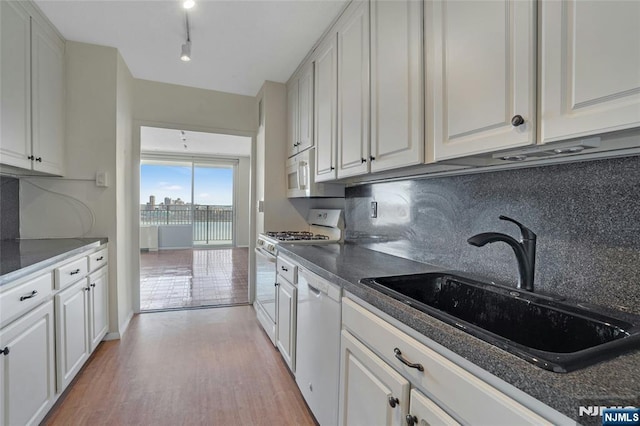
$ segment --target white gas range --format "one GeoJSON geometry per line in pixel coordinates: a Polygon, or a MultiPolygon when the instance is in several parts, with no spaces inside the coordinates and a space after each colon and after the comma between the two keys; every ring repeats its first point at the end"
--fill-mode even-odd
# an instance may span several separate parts
{"type": "Polygon", "coordinates": [[[309,229],[302,231],[272,231],[258,235],[256,246],[256,310],[259,321],[275,345],[276,305],[277,288],[276,283],[276,260],[278,244],[313,244],[311,245],[334,243],[342,241],[344,226],[342,216],[342,210],[330,209],[310,209],[307,219],[309,229]]]}

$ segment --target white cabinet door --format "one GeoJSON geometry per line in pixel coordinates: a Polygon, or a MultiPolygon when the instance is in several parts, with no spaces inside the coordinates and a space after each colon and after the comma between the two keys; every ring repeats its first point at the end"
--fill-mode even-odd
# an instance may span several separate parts
{"type": "Polygon", "coordinates": [[[0,8],[0,57],[0,91],[1,95],[0,128],[0,163],[22,168],[30,169],[32,164],[31,157],[31,92],[30,69],[31,65],[30,46],[30,15],[16,2],[0,1],[0,8]]]}
{"type": "Polygon", "coordinates": [[[86,278],[55,296],[56,314],[56,343],[57,365],[57,391],[62,392],[81,368],[90,353],[88,335],[88,298],[86,293],[90,290],[86,278]]]}
{"type": "Polygon", "coordinates": [[[435,0],[426,3],[425,14],[427,69],[426,77],[427,115],[427,161],[447,159],[531,144],[535,144],[536,112],[536,42],[536,2],[532,0],[509,0],[451,1],[435,0]],[[511,125],[519,122],[517,115],[524,121],[519,125],[511,125]]]}
{"type": "Polygon", "coordinates": [[[548,142],[640,126],[640,1],[584,1],[541,1],[541,45],[540,49],[541,67],[541,142],[548,142]]]}
{"type": "Polygon", "coordinates": [[[342,330],[340,398],[339,424],[343,426],[367,425],[399,425],[404,424],[405,417],[408,413],[410,383],[400,375],[347,331],[342,330]]]}
{"type": "Polygon", "coordinates": [[[413,0],[392,1],[381,0],[371,2],[371,171],[373,172],[422,163],[424,159],[423,123],[424,119],[423,104],[424,94],[423,85],[422,2],[413,0]]]}
{"type": "Polygon", "coordinates": [[[32,17],[31,35],[32,51],[32,153],[34,157],[33,166],[34,170],[59,175],[63,175],[64,149],[64,121],[65,101],[64,78],[64,42],[47,26],[32,17]]]}
{"type": "Polygon", "coordinates": [[[287,87],[287,152],[288,158],[298,152],[297,148],[299,144],[298,135],[298,80],[294,79],[287,87]]]}
{"type": "Polygon", "coordinates": [[[410,399],[410,413],[408,418],[412,420],[414,425],[445,426],[456,426],[460,424],[450,416],[432,401],[416,389],[412,389],[410,399]]]}
{"type": "Polygon", "coordinates": [[[53,307],[53,302],[49,301],[19,319],[0,331],[0,360],[0,425],[25,425],[38,424],[46,414],[54,401],[55,393],[54,330],[53,307]]]}
{"type": "Polygon", "coordinates": [[[102,269],[94,273],[89,276],[90,298],[89,304],[90,314],[90,321],[89,328],[91,345],[90,349],[92,353],[108,331],[108,281],[107,268],[103,267],[102,269]]]}
{"type": "Polygon", "coordinates": [[[370,141],[369,134],[369,30],[369,2],[354,2],[346,12],[342,21],[338,25],[338,103],[337,143],[338,147],[337,158],[338,169],[337,174],[339,178],[363,174],[368,172],[369,145],[370,141]]]}
{"type": "Polygon", "coordinates": [[[298,127],[298,152],[304,150],[313,146],[313,64],[308,64],[303,70],[298,80],[298,127]]]}
{"type": "Polygon", "coordinates": [[[316,156],[315,183],[336,179],[335,161],[336,143],[336,125],[337,115],[336,111],[337,99],[337,40],[335,34],[331,34],[324,43],[317,48],[314,63],[315,85],[314,110],[314,133],[316,156]]]}
{"type": "Polygon", "coordinates": [[[276,332],[277,346],[291,371],[295,373],[295,350],[296,320],[297,288],[278,275],[278,288],[276,332]]]}

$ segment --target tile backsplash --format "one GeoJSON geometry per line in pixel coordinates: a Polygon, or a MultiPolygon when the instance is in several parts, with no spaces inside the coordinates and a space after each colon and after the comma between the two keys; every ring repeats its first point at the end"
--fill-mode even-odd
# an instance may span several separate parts
{"type": "Polygon", "coordinates": [[[1,176],[0,179],[0,240],[14,239],[19,238],[19,179],[1,176]]]}
{"type": "Polygon", "coordinates": [[[507,244],[499,242],[480,247],[471,246],[466,241],[470,236],[483,232],[503,232],[520,239],[519,229],[513,224],[497,219],[501,215],[507,215],[522,223],[537,234],[535,290],[566,296],[582,301],[629,311],[640,314],[640,157],[613,159],[448,177],[399,181],[347,187],[345,205],[346,239],[378,251],[473,274],[481,278],[508,285],[515,285],[518,279],[517,264],[513,251],[507,244]],[[377,218],[370,218],[371,201],[377,202],[377,218]]]}

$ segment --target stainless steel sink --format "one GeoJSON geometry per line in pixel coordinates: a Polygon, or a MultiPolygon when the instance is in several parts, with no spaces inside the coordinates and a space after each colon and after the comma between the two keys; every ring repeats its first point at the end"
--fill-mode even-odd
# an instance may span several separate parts
{"type": "Polygon", "coordinates": [[[490,283],[485,283],[450,273],[428,273],[423,274],[361,279],[362,283],[496,346],[500,347],[542,368],[557,372],[569,372],[640,347],[640,317],[622,313],[613,315],[601,309],[581,306],[570,302],[560,302],[534,293],[519,291],[490,283]]]}

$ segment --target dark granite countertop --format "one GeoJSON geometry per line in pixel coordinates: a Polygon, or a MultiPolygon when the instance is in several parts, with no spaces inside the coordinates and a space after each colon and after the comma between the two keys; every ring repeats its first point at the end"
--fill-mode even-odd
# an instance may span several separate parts
{"type": "Polygon", "coordinates": [[[28,239],[6,240],[0,241],[0,286],[27,275],[94,247],[98,247],[107,242],[107,238],[63,238],[59,239],[28,239]]]}
{"type": "Polygon", "coordinates": [[[467,360],[544,403],[577,422],[585,424],[601,424],[598,417],[579,417],[579,406],[640,406],[640,350],[580,370],[568,373],[555,373],[541,369],[509,353],[448,325],[443,322],[359,283],[360,278],[390,275],[431,272],[442,268],[405,259],[370,250],[353,244],[304,245],[280,244],[281,252],[322,277],[342,286],[345,291],[358,297],[428,338],[456,353],[467,360]]]}

